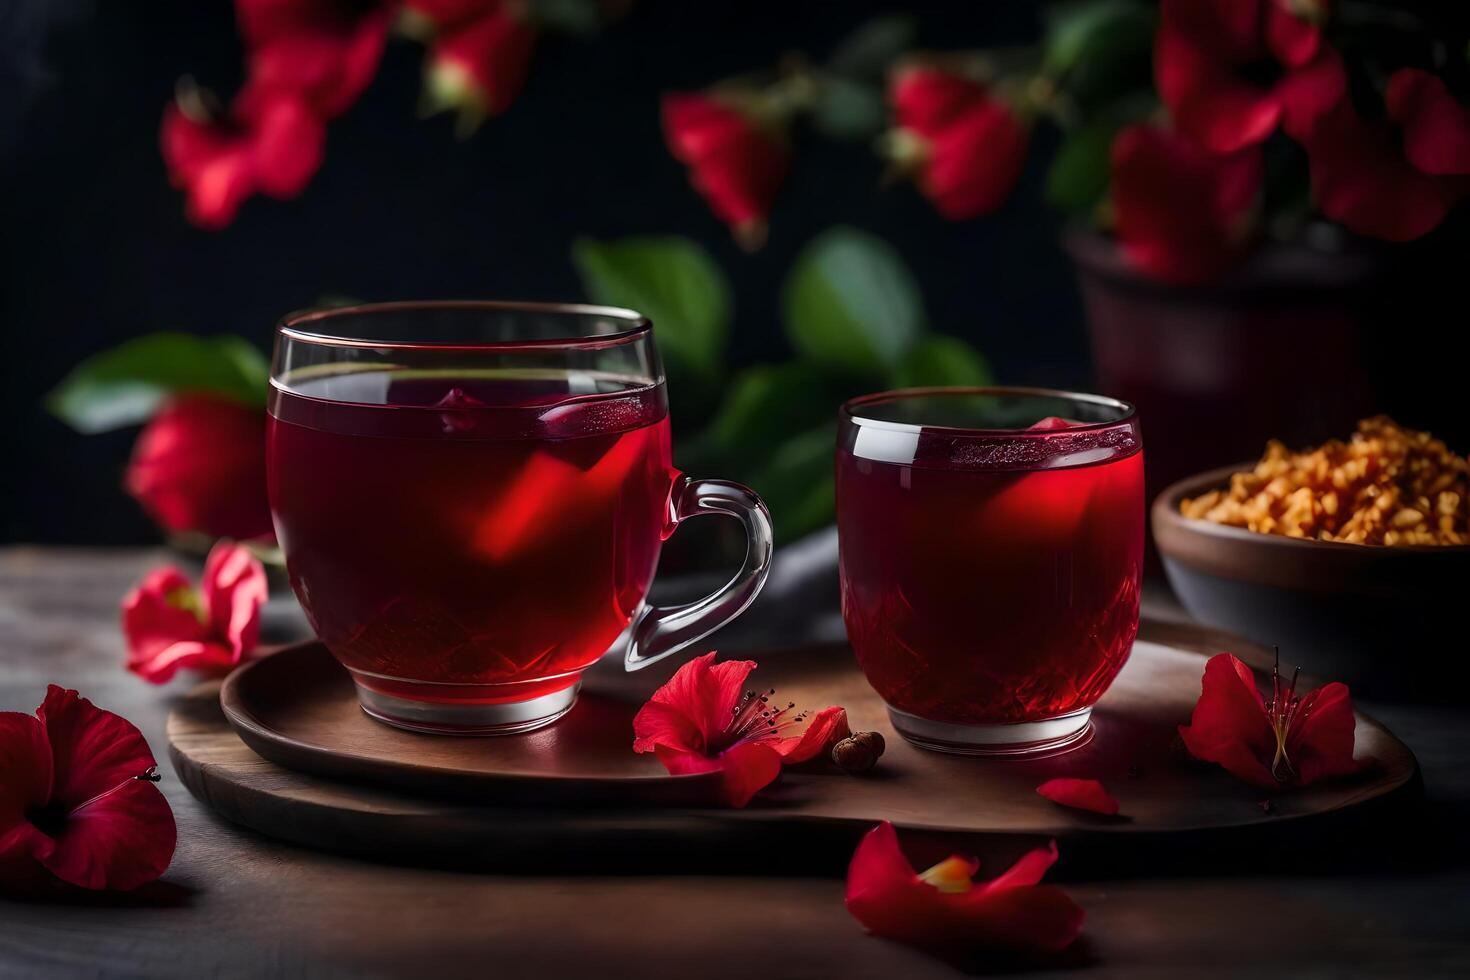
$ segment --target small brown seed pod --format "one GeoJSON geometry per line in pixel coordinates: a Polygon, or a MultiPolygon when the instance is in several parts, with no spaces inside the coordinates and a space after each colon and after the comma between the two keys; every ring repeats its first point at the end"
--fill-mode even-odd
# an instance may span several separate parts
{"type": "Polygon", "coordinates": [[[831,760],[839,767],[848,773],[861,773],[873,768],[886,748],[883,736],[875,730],[857,733],[834,744],[831,750],[831,760]]]}

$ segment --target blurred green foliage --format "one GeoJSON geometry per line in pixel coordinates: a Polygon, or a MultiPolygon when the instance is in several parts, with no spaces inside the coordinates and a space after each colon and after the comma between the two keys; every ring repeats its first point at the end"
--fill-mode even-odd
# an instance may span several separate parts
{"type": "Polygon", "coordinates": [[[781,290],[780,317],[794,356],[779,363],[753,365],[731,372],[726,364],[726,330],[691,326],[692,322],[729,324],[737,322],[729,288],[717,266],[692,240],[670,237],[577,242],[573,258],[594,301],[630,305],[651,316],[660,348],[666,349],[671,397],[681,436],[675,462],[689,473],[735,479],[752,486],[770,506],[779,543],[829,524],[833,517],[833,464],[839,404],[854,395],[893,387],[986,384],[994,380],[985,358],[964,340],[931,332],[918,285],[903,258],[883,238],[842,225],[818,234],[798,255],[781,290]],[[684,412],[708,403],[699,390],[711,377],[726,377],[718,400],[700,417],[689,419],[684,412]],[[670,260],[655,260],[654,250],[670,260]]]}

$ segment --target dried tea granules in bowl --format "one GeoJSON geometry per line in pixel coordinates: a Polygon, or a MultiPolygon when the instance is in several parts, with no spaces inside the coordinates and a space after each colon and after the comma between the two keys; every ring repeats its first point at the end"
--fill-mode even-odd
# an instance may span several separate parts
{"type": "Polygon", "coordinates": [[[1470,545],[1470,463],[1428,433],[1405,428],[1383,415],[1361,421],[1349,441],[1331,440],[1321,446],[1295,453],[1274,439],[1253,470],[1233,474],[1229,487],[1180,501],[1182,515],[1269,534],[1328,541],[1391,546],[1438,545],[1470,545]]]}

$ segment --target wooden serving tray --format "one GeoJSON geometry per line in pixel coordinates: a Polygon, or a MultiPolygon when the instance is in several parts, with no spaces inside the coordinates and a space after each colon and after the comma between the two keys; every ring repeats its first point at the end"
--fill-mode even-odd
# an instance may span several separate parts
{"type": "MultiPolygon", "coordinates": [[[[789,770],[743,811],[710,806],[707,777],[669,777],[653,756],[631,753],[631,720],[638,707],[677,663],[630,675],[609,664],[592,669],[577,708],[552,727],[522,736],[463,738],[416,734],[384,726],[359,711],[349,678],[318,643],[292,646],[239,670],[223,683],[201,686],[175,708],[166,728],[174,767],[193,793],[229,820],[310,846],[412,860],[516,864],[553,852],[612,866],[635,855],[691,854],[699,841],[726,853],[734,840],[788,852],[830,844],[845,846],[880,819],[914,831],[963,839],[975,851],[983,841],[1019,846],[1047,836],[1089,848],[1135,842],[1299,825],[1413,795],[1417,788],[1417,764],[1410,750],[1377,722],[1358,715],[1357,754],[1376,763],[1354,778],[1271,795],[1186,756],[1176,736],[1197,698],[1205,656],[1223,648],[1221,634],[1193,627],[1147,624],[1128,664],[1094,714],[1096,735],[1089,745],[1062,756],[1026,762],[978,760],[915,749],[896,734],[846,646],[811,647],[749,655],[761,664],[751,681],[807,708],[844,704],[854,729],[882,731],[889,747],[874,773],[855,777],[832,770],[789,770]],[[1035,794],[1037,784],[1057,776],[1097,777],[1120,801],[1122,814],[1110,818],[1062,808],[1035,794]]],[[[1261,653],[1241,643],[1229,647],[1248,659],[1261,653]]]]}

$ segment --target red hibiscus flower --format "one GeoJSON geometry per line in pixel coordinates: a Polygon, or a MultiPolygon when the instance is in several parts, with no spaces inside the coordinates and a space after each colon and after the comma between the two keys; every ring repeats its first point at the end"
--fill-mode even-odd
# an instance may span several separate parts
{"type": "Polygon", "coordinates": [[[325,136],[322,122],[303,101],[293,95],[248,89],[238,95],[227,116],[219,120],[208,115],[196,90],[185,89],[165,110],[160,132],[161,150],[173,185],[187,193],[187,217],[201,228],[216,229],[229,225],[246,199],[258,192],[281,200],[298,196],[322,163],[325,136]]]}
{"type": "Polygon", "coordinates": [[[460,110],[462,130],[473,129],[481,120],[504,112],[519,94],[525,82],[536,38],[536,27],[510,6],[491,2],[480,15],[467,21],[446,20],[433,42],[426,72],[426,93],[433,111],[454,108],[460,110]]]}
{"type": "Polygon", "coordinates": [[[1459,179],[1439,177],[1419,170],[1405,155],[1406,145],[1388,124],[1364,119],[1349,99],[1343,99],[1334,109],[1317,120],[1306,142],[1313,199],[1320,212],[1357,233],[1399,243],[1422,237],[1439,225],[1464,194],[1459,179]]]}
{"type": "Polygon", "coordinates": [[[1321,212],[1357,233],[1399,242],[1420,238],[1438,226],[1466,193],[1470,162],[1470,115],[1439,78],[1417,69],[1402,69],[1390,77],[1385,96],[1389,120],[1400,124],[1397,132],[1391,123],[1366,120],[1347,97],[1314,124],[1307,140],[1313,197],[1321,212]]]}
{"type": "Polygon", "coordinates": [[[1366,763],[1353,759],[1355,720],[1347,687],[1337,681],[1297,697],[1295,675],[1288,686],[1282,682],[1278,668],[1273,670],[1271,699],[1263,700],[1251,669],[1231,654],[1223,653],[1209,659],[1203,676],[1202,691],[1190,724],[1179,729],[1187,750],[1198,759],[1217,763],[1237,777],[1260,787],[1275,788],[1284,785],[1305,786],[1320,779],[1357,773],[1366,763]]]}
{"type": "Polygon", "coordinates": [[[662,120],[666,143],[672,155],[690,168],[692,183],[718,217],[732,228],[738,242],[748,248],[758,247],[764,240],[769,212],[789,165],[789,150],[783,133],[776,122],[757,119],[749,107],[711,93],[666,94],[662,100],[662,120]]]}
{"type": "Polygon", "coordinates": [[[206,561],[200,589],[195,589],[184,574],[172,566],[153,570],[122,601],[122,625],[128,648],[128,669],[152,683],[167,683],[180,668],[211,674],[225,674],[254,651],[258,642],[260,611],[269,593],[263,565],[243,546],[222,540],[213,547],[206,561]]]}
{"type": "Polygon", "coordinates": [[[923,872],[917,874],[900,849],[894,827],[885,820],[864,836],[853,856],[847,876],[846,908],[870,933],[944,955],[986,951],[1009,952],[1058,951],[1071,944],[1080,933],[1085,913],[1060,888],[1038,884],[1058,855],[1055,842],[1031,851],[991,882],[972,882],[979,861],[953,856],[923,872]]]}
{"type": "Polygon", "coordinates": [[[1155,74],[1159,92],[1179,129],[1214,152],[1232,152],[1261,142],[1281,124],[1297,138],[1308,130],[1313,120],[1332,106],[1346,90],[1346,77],[1339,56],[1321,41],[1319,24],[1327,14],[1327,0],[1163,0],[1155,50],[1155,74]]]}
{"type": "Polygon", "coordinates": [[[915,173],[920,190],[947,220],[964,220],[993,212],[1006,201],[1024,168],[1030,129],[1007,103],[994,97],[984,85],[933,67],[909,67],[896,74],[889,95],[898,132],[892,142],[901,166],[915,173]]]}
{"type": "Polygon", "coordinates": [[[85,889],[132,889],[157,879],[168,867],[175,849],[176,829],[170,806],[153,782],[157,780],[156,763],[141,732],[123,718],[100,709],[73,691],[51,685],[35,716],[17,712],[0,712],[0,886],[9,891],[30,888],[52,877],[85,889]]]}
{"type": "Polygon", "coordinates": [[[779,775],[782,765],[808,761],[827,751],[833,743],[850,734],[844,708],[831,706],[815,714],[799,737],[786,734],[808,717],[795,711],[795,704],[777,708],[771,700],[775,690],[760,694],[743,690],[747,677],[757,665],[754,661],[730,661],[714,664],[714,651],[685,663],[667,683],[659,688],[634,718],[634,752],[654,752],[671,774],[721,773],[721,796],[730,806],[742,806],[779,775]]]}
{"type": "Polygon", "coordinates": [[[332,118],[346,111],[362,93],[377,72],[390,27],[390,4],[365,0],[236,0],[236,15],[247,46],[250,87],[269,92],[284,92],[302,99],[322,118],[332,118]]]}
{"type": "Polygon", "coordinates": [[[195,531],[216,537],[250,539],[273,534],[265,481],[265,429],[263,412],[215,394],[194,393],[177,396],[166,403],[142,430],[135,444],[125,478],[126,489],[160,525],[171,531],[195,531]]]}
{"type": "Polygon", "coordinates": [[[1098,780],[1071,778],[1056,778],[1043,783],[1036,788],[1038,794],[1060,805],[1107,815],[1116,815],[1119,811],[1119,805],[1098,780]]]}
{"type": "Polygon", "coordinates": [[[1113,143],[1111,195],[1117,237],[1125,253],[1148,274],[1167,282],[1184,284],[1212,280],[1242,260],[1248,251],[1254,214],[1261,189],[1263,165],[1259,146],[1233,154],[1213,154],[1174,131],[1147,125],[1135,125],[1122,130],[1113,143]]]}
{"type": "Polygon", "coordinates": [[[1440,78],[1418,69],[1402,69],[1391,76],[1385,93],[1389,115],[1402,126],[1404,152],[1409,161],[1422,173],[1445,176],[1470,174],[1470,111],[1458,102],[1440,78]]]}

